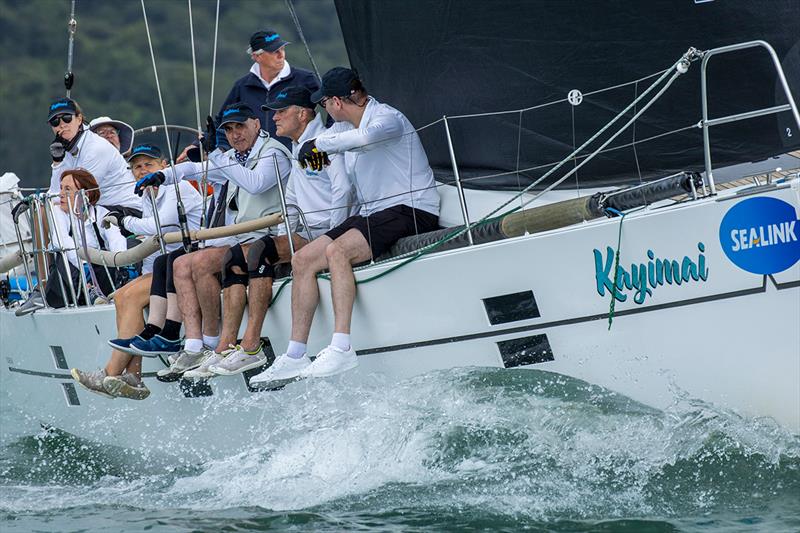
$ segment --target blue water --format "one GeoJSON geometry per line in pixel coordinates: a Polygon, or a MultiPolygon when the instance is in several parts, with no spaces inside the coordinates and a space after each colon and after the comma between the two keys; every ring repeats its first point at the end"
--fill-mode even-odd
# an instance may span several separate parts
{"type": "Polygon", "coordinates": [[[281,417],[263,417],[258,441],[250,443],[233,443],[213,459],[198,463],[160,445],[132,450],[97,444],[88,437],[38,429],[34,422],[3,405],[0,447],[0,531],[235,531],[277,529],[303,531],[593,531],[600,532],[725,531],[800,531],[800,439],[768,420],[745,419],[686,399],[666,411],[657,411],[600,388],[539,371],[461,369],[428,374],[399,383],[342,387],[340,382],[319,382],[293,393],[287,388],[281,417]]]}

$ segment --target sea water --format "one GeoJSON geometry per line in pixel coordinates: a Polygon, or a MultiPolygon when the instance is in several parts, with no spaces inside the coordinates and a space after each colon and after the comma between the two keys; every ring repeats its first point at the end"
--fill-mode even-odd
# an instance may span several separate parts
{"type": "MultiPolygon", "coordinates": [[[[272,411],[253,421],[254,441],[230,443],[211,458],[197,461],[188,444],[157,443],[138,449],[100,445],[85,436],[43,430],[3,404],[0,452],[0,531],[237,531],[270,529],[304,531],[586,531],[609,532],[712,531],[800,531],[800,439],[768,419],[748,419],[684,398],[665,411],[654,410],[596,386],[536,370],[457,369],[426,374],[402,382],[368,381],[355,385],[343,377],[292,386],[280,392],[253,395],[246,401],[261,402],[272,411]]],[[[208,416],[237,416],[223,404],[208,416]]],[[[126,404],[127,417],[136,413],[126,404]]]]}

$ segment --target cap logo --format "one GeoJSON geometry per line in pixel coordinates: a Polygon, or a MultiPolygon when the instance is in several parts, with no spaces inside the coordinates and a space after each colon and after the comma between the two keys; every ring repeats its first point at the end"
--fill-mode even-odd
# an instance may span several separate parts
{"type": "Polygon", "coordinates": [[[276,97],[276,99],[284,99],[288,96],[287,95],[286,91],[281,91],[276,97]]]}
{"type": "Polygon", "coordinates": [[[232,109],[227,110],[223,113],[223,117],[225,117],[231,114],[240,112],[242,111],[238,108],[234,108],[232,109]]]}
{"type": "Polygon", "coordinates": [[[68,107],[70,103],[64,102],[56,102],[50,106],[50,111],[63,107],[68,107]]]}
{"type": "Polygon", "coordinates": [[[270,36],[267,36],[263,39],[268,43],[274,41],[280,38],[280,35],[276,33],[270,36]]]}
{"type": "Polygon", "coordinates": [[[133,154],[137,153],[150,150],[153,148],[149,145],[141,145],[137,147],[133,150],[133,154]]]}

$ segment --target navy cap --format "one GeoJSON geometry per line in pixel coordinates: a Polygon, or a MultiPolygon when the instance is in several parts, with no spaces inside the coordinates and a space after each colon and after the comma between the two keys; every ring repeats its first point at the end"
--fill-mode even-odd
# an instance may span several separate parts
{"type": "Polygon", "coordinates": [[[223,110],[219,127],[221,127],[230,122],[243,123],[252,118],[258,118],[250,106],[243,103],[235,103],[229,105],[223,110]]]}
{"type": "Polygon", "coordinates": [[[311,95],[311,100],[316,104],[326,97],[344,97],[349,96],[353,93],[356,86],[360,80],[356,71],[343,67],[334,67],[323,75],[321,85],[319,89],[311,95]]]}
{"type": "Polygon", "coordinates": [[[155,159],[163,159],[162,151],[158,146],[150,144],[139,144],[132,150],[130,155],[127,159],[128,163],[134,158],[138,156],[146,156],[155,159]]]}
{"type": "Polygon", "coordinates": [[[61,98],[50,103],[47,121],[58,115],[66,114],[77,115],[77,107],[74,100],[67,98],[61,98]]]}
{"type": "Polygon", "coordinates": [[[308,88],[301,86],[293,86],[282,90],[270,98],[267,103],[261,106],[263,110],[280,110],[294,105],[311,109],[313,110],[317,105],[311,101],[311,92],[308,88]]]}
{"type": "Polygon", "coordinates": [[[260,50],[268,52],[274,52],[290,43],[283,40],[278,33],[272,30],[263,30],[255,33],[251,36],[247,53],[251,54],[260,50]]]}

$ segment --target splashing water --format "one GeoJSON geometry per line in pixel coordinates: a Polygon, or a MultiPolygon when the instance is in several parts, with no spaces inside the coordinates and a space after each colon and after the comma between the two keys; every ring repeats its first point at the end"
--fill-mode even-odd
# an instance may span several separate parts
{"type": "MultiPolygon", "coordinates": [[[[198,462],[186,443],[133,450],[105,446],[57,431],[11,439],[0,454],[0,524],[6,528],[105,529],[140,530],[146,528],[213,530],[226,526],[308,530],[377,529],[387,530],[512,529],[658,531],[711,529],[780,531],[800,529],[800,439],[768,420],[743,419],[702,404],[683,402],[662,413],[595,386],[546,372],[460,369],[427,374],[397,384],[376,380],[356,387],[340,378],[292,386],[278,394],[256,395],[246,400],[262,409],[262,419],[253,421],[252,440],[232,443],[198,462]]],[[[236,408],[223,398],[211,404],[203,416],[235,416],[236,408]]],[[[16,415],[3,412],[4,427],[16,415]]],[[[135,406],[124,409],[127,416],[135,413],[135,406]]]]}

